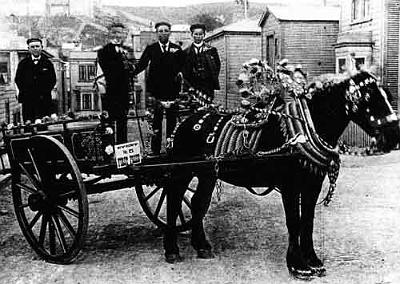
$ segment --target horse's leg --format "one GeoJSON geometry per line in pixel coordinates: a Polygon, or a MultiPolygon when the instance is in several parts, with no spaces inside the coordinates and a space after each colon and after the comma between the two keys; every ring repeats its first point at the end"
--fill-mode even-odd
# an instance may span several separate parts
{"type": "Polygon", "coordinates": [[[293,182],[284,186],[281,189],[283,205],[284,205],[286,219],[286,223],[289,235],[289,243],[286,260],[289,271],[293,276],[300,278],[313,276],[312,271],[307,264],[302,254],[299,243],[300,225],[300,211],[298,183],[293,182]]]}
{"type": "Polygon", "coordinates": [[[191,200],[192,208],[192,234],[191,243],[194,248],[197,252],[199,258],[213,258],[214,256],[212,252],[210,243],[207,240],[204,230],[203,224],[203,220],[209,208],[212,196],[216,181],[216,178],[206,174],[200,174],[198,177],[198,184],[197,189],[191,200]]]}
{"type": "Polygon", "coordinates": [[[165,187],[167,200],[167,225],[165,229],[164,234],[163,242],[165,253],[165,257],[167,262],[172,263],[178,262],[182,260],[182,258],[179,254],[179,248],[177,244],[176,219],[177,221],[178,214],[181,208],[184,194],[187,188],[187,186],[191,178],[191,173],[185,173],[184,175],[180,174],[179,176],[173,174],[169,182],[165,187]]]}
{"type": "Polygon", "coordinates": [[[321,276],[325,274],[325,269],[321,260],[317,256],[314,249],[313,240],[313,229],[314,225],[315,209],[319,194],[320,194],[323,180],[322,178],[313,176],[312,174],[308,174],[304,180],[304,184],[306,185],[301,193],[301,220],[300,243],[301,250],[306,261],[309,267],[313,270],[315,274],[321,276]]]}

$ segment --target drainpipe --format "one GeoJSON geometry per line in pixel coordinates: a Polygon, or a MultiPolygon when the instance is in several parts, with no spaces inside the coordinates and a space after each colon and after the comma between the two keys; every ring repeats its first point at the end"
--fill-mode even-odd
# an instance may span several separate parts
{"type": "Polygon", "coordinates": [[[227,41],[227,35],[224,36],[224,40],[225,58],[225,109],[229,108],[228,107],[228,58],[227,41]]]}

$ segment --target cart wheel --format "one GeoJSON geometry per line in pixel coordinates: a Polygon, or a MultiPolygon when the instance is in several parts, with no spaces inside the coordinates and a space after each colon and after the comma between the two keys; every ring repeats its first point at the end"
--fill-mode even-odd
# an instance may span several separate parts
{"type": "Polygon", "coordinates": [[[11,146],[13,150],[12,195],[16,216],[22,231],[30,245],[41,258],[51,263],[66,264],[72,262],[77,256],[83,246],[88,226],[88,204],[85,187],[78,167],[72,155],[64,145],[53,137],[37,135],[29,139],[11,141],[11,146]]]}
{"type": "MultiPolygon", "coordinates": [[[[167,202],[166,197],[166,191],[162,186],[158,185],[149,186],[141,185],[136,185],[136,193],[138,197],[139,202],[143,209],[143,210],[150,220],[160,228],[165,228],[167,225],[167,221],[166,206],[167,202]]],[[[188,185],[183,200],[182,204],[181,209],[178,216],[176,226],[177,231],[181,232],[189,230],[191,227],[192,218],[191,209],[191,199],[197,189],[198,181],[197,177],[194,176],[188,185]]]]}

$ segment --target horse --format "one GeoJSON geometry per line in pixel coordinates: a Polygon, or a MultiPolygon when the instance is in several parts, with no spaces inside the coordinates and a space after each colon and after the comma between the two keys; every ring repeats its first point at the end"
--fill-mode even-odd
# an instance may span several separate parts
{"type": "Polygon", "coordinates": [[[352,75],[321,77],[306,86],[303,75],[296,79],[296,70],[289,70],[282,66],[280,71],[275,74],[263,64],[254,62],[246,65],[248,72],[240,75],[241,94],[245,98],[241,105],[248,108],[244,113],[231,113],[210,107],[204,107],[196,113],[191,115],[179,124],[172,135],[173,141],[170,151],[171,158],[177,161],[191,160],[196,157],[218,161],[231,156],[248,156],[256,158],[260,162],[254,163],[250,160],[238,160],[236,169],[232,171],[214,167],[209,171],[203,169],[179,170],[171,173],[170,182],[164,187],[167,191],[167,227],[164,233],[163,242],[166,261],[172,263],[182,261],[177,242],[177,231],[174,229],[187,185],[195,175],[198,179],[197,189],[191,200],[192,222],[191,244],[196,251],[199,258],[213,258],[212,246],[206,236],[203,225],[203,220],[209,208],[212,195],[217,179],[249,189],[256,186],[266,187],[271,190],[277,188],[281,194],[285,212],[288,235],[288,247],[286,257],[287,268],[292,275],[299,278],[306,278],[326,275],[326,269],[314,250],[313,239],[314,213],[324,179],[327,174],[331,180],[330,196],[334,189],[339,167],[338,140],[350,121],[354,121],[371,136],[386,135],[385,141],[387,149],[393,148],[399,140],[398,134],[389,136],[398,125],[397,117],[389,103],[385,92],[379,87],[376,77],[367,71],[360,71],[352,75]],[[248,87],[251,83],[258,86],[257,92],[248,87]],[[270,84],[254,84],[269,80],[270,84]]]}

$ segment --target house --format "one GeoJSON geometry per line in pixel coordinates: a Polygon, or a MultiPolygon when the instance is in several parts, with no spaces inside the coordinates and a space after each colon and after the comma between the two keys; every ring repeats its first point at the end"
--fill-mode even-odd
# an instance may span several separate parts
{"type": "Polygon", "coordinates": [[[336,71],[341,72],[342,66],[345,66],[351,55],[355,58],[356,66],[364,65],[375,69],[377,76],[381,78],[381,83],[389,89],[393,97],[392,103],[395,109],[399,109],[399,39],[400,0],[384,0],[380,1],[364,0],[341,0],[341,5],[340,30],[335,46],[336,63],[336,71]]]}
{"type": "Polygon", "coordinates": [[[270,66],[274,68],[279,61],[285,58],[289,60],[289,63],[294,65],[301,64],[309,78],[325,73],[331,73],[335,72],[335,50],[333,46],[336,43],[339,30],[339,24],[340,8],[335,6],[299,5],[290,5],[292,6],[280,5],[268,6],[259,22],[261,29],[261,46],[262,59],[267,61],[270,66]]]}
{"type": "Polygon", "coordinates": [[[99,98],[93,87],[93,83],[96,76],[96,64],[97,52],[93,51],[85,51],[73,50],[69,52],[67,59],[68,63],[66,68],[65,77],[65,84],[67,88],[68,100],[65,102],[67,110],[80,115],[85,116],[97,113],[101,110],[101,103],[99,98]]]}
{"type": "Polygon", "coordinates": [[[250,19],[244,19],[240,21],[217,29],[211,33],[206,35],[205,42],[217,48],[221,62],[221,69],[219,78],[221,90],[217,91],[216,90],[214,102],[220,104],[226,108],[234,108],[239,106],[240,102],[238,95],[238,90],[236,83],[242,64],[252,58],[261,58],[261,30],[258,24],[258,20],[250,19]]]}

